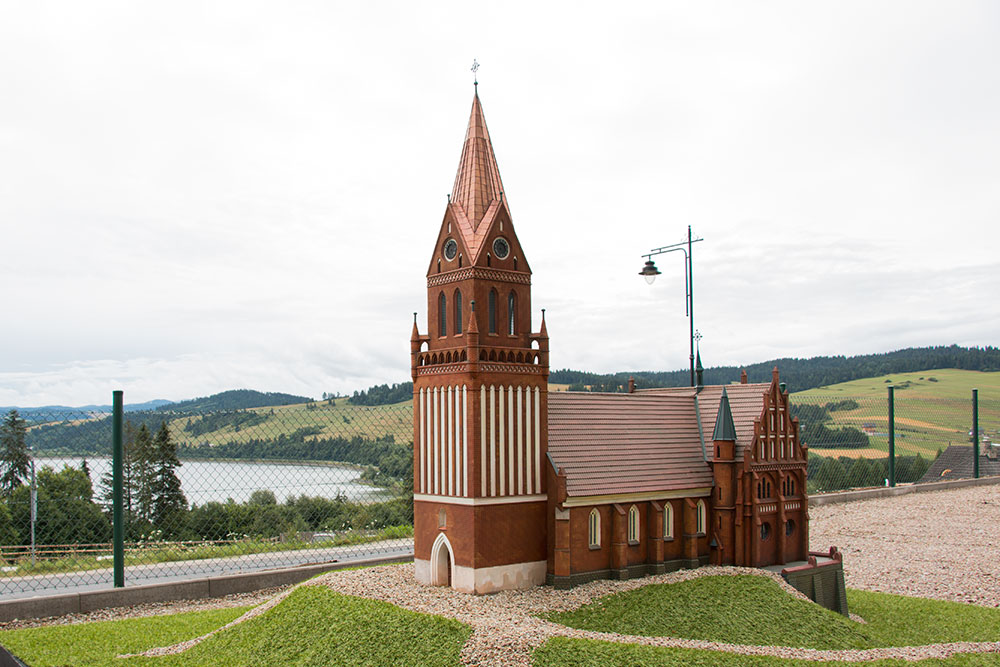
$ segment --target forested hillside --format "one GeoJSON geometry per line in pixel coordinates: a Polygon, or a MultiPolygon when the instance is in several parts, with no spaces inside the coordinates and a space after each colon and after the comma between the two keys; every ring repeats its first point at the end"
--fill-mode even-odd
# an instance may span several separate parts
{"type": "Polygon", "coordinates": [[[312,398],[276,392],[262,392],[244,389],[226,391],[207,397],[198,398],[169,404],[158,408],[159,411],[166,411],[174,413],[182,413],[197,414],[216,411],[238,410],[261,407],[279,406],[311,402],[312,398]]]}
{"type": "MultiPolygon", "coordinates": [[[[775,359],[742,366],[726,366],[706,368],[703,375],[705,384],[725,384],[739,379],[741,368],[747,371],[750,382],[770,382],[772,368],[777,366],[790,391],[800,391],[857,379],[894,373],[911,372],[940,368],[986,371],[1000,371],[1000,348],[989,346],[980,348],[952,345],[905,349],[886,353],[852,356],[825,356],[806,359],[788,358],[775,359]]],[[[637,388],[689,385],[689,369],[665,372],[643,371],[600,374],[564,369],[551,372],[549,382],[569,385],[571,390],[612,391],[624,391],[630,376],[635,378],[637,388]]]]}

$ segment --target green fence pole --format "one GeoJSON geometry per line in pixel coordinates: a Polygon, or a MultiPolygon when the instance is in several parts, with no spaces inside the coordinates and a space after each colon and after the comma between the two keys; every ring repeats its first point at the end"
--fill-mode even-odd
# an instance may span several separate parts
{"type": "Polygon", "coordinates": [[[896,484],[895,475],[895,437],[894,418],[894,388],[891,384],[888,388],[888,480],[888,485],[893,488],[896,484]]]}
{"type": "Polygon", "coordinates": [[[980,478],[979,457],[979,431],[978,408],[978,389],[972,389],[972,396],[973,418],[973,470],[974,478],[980,478]]]}
{"type": "Polygon", "coordinates": [[[113,559],[114,587],[124,587],[124,528],[123,493],[123,391],[116,389],[113,393],[112,438],[113,449],[112,456],[113,494],[113,559]]]}

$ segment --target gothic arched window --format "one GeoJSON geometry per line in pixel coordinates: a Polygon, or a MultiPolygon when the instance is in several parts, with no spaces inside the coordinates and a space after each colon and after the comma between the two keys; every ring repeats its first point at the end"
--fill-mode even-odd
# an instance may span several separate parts
{"type": "Polygon", "coordinates": [[[508,335],[515,335],[515,312],[516,300],[514,292],[512,290],[508,296],[508,335]]]}
{"type": "Polygon", "coordinates": [[[462,294],[460,290],[456,290],[454,298],[455,302],[454,306],[455,312],[455,320],[454,329],[456,334],[461,334],[463,330],[462,298],[462,294]]]}
{"type": "Polygon", "coordinates": [[[590,548],[599,548],[601,543],[600,526],[600,515],[597,509],[595,507],[591,512],[589,518],[589,527],[588,542],[590,548]]]}
{"type": "Polygon", "coordinates": [[[706,513],[706,506],[703,500],[698,500],[696,511],[696,533],[701,534],[705,533],[707,520],[706,513]]]}
{"type": "Polygon", "coordinates": [[[488,325],[489,333],[493,334],[497,333],[496,308],[497,295],[496,291],[491,289],[488,298],[488,325]]]}
{"type": "Polygon", "coordinates": [[[632,505],[628,514],[628,541],[631,543],[639,541],[639,511],[636,505],[632,505]]]}
{"type": "Polygon", "coordinates": [[[664,505],[663,519],[664,523],[663,530],[663,536],[665,540],[672,540],[674,537],[674,513],[672,504],[667,501],[664,505]]]}
{"type": "Polygon", "coordinates": [[[443,337],[447,335],[447,316],[446,297],[443,291],[439,296],[439,301],[438,305],[439,313],[438,311],[439,319],[439,336],[443,337]]]}

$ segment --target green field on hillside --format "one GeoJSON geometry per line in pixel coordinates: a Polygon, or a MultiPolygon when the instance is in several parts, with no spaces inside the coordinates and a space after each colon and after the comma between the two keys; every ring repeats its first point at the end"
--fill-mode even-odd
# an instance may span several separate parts
{"type": "Polygon", "coordinates": [[[215,445],[233,442],[246,442],[252,439],[270,439],[305,429],[310,433],[305,440],[328,437],[352,438],[356,436],[372,439],[392,436],[397,443],[411,442],[412,436],[412,401],[407,401],[391,405],[361,406],[348,404],[346,397],[328,401],[320,401],[282,406],[253,408],[244,411],[259,416],[248,425],[226,424],[209,431],[193,434],[184,427],[199,420],[202,416],[183,416],[170,419],[168,426],[176,442],[193,444],[208,443],[215,445]]]}
{"type": "Polygon", "coordinates": [[[828,405],[853,400],[858,406],[831,411],[830,428],[849,427],[861,429],[868,437],[871,446],[867,449],[814,448],[812,452],[819,455],[880,457],[888,451],[888,417],[887,386],[895,386],[895,441],[897,454],[920,454],[925,457],[932,457],[950,444],[968,444],[972,420],[971,389],[979,388],[980,433],[1000,441],[1000,372],[985,372],[949,369],[937,369],[925,371],[889,375],[852,381],[791,394],[791,401],[796,404],[828,405]]]}

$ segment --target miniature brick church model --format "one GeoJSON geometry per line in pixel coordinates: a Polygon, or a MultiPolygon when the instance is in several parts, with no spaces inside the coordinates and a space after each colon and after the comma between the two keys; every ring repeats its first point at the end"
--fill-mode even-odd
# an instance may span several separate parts
{"type": "Polygon", "coordinates": [[[420,334],[415,320],[410,343],[414,394],[414,539],[416,579],[426,584],[450,586],[474,594],[550,583],[564,588],[597,578],[627,578],[710,563],[766,567],[808,558],[808,510],[805,490],[806,454],[776,369],[770,384],[740,384],[645,390],[619,394],[548,392],[549,343],[544,316],[536,333],[531,326],[531,268],[516,235],[478,95],[474,97],[457,176],[437,235],[427,273],[428,333],[420,334]]]}

